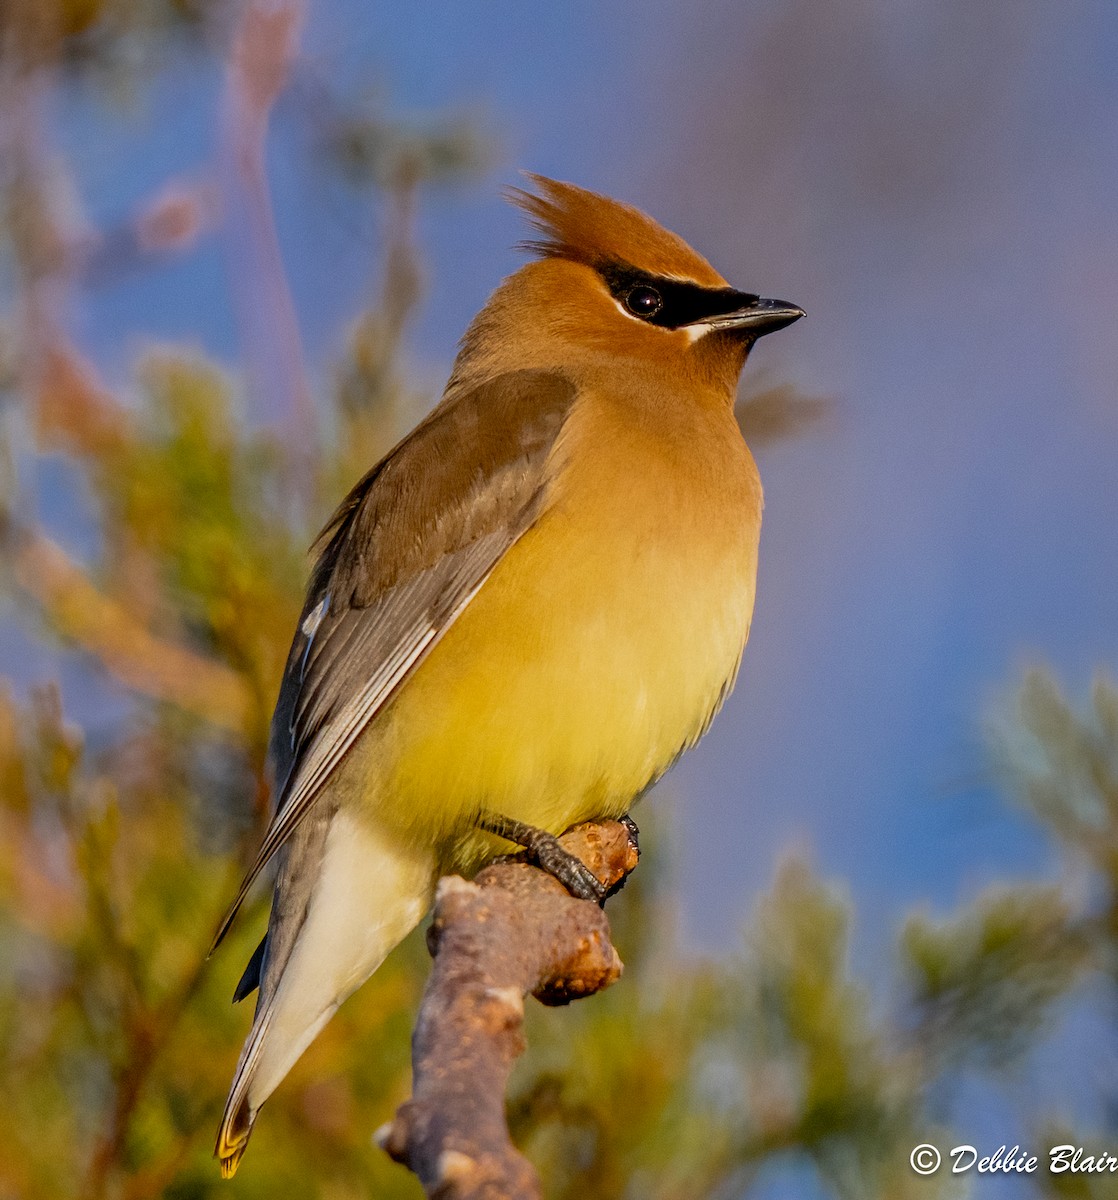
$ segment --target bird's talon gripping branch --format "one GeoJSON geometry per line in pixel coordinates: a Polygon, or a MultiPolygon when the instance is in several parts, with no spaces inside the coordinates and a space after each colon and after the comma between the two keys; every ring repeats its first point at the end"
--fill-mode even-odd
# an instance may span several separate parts
{"type": "Polygon", "coordinates": [[[639,828],[633,819],[630,814],[625,814],[619,820],[622,825],[627,829],[629,836],[629,840],[639,859],[640,852],[639,839],[639,828]]]}
{"type": "MultiPolygon", "coordinates": [[[[635,822],[629,814],[623,814],[618,823],[626,830],[628,844],[635,864],[640,859],[639,829],[635,822]]],[[[629,874],[625,874],[610,887],[605,895],[607,899],[618,893],[626,886],[629,874]]]]}
{"type": "Polygon", "coordinates": [[[578,899],[589,900],[599,904],[603,903],[607,894],[607,889],[581,860],[564,850],[554,836],[545,833],[537,840],[535,845],[527,848],[537,865],[565,886],[570,893],[578,899]]]}
{"type": "Polygon", "coordinates": [[[600,904],[604,902],[609,890],[579,858],[562,847],[555,835],[524,823],[494,813],[483,813],[478,822],[479,828],[522,847],[532,862],[565,886],[572,896],[600,904]]]}

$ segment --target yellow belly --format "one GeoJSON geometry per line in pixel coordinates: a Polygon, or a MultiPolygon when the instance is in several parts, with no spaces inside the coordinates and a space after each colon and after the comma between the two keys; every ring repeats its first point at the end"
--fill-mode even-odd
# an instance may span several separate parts
{"type": "MultiPolygon", "coordinates": [[[[681,496],[676,465],[657,438],[621,472],[605,446],[571,445],[562,484],[546,514],[508,553],[459,619],[355,748],[351,769],[378,821],[386,821],[410,837],[451,845],[467,830],[482,807],[557,833],[578,820],[625,813],[633,799],[700,735],[732,683],[748,632],[753,605],[760,495],[752,462],[739,438],[688,487],[699,494],[681,496]]],[[[450,853],[451,860],[476,857],[477,840],[450,853]]],[[[603,430],[586,424],[582,438],[603,437],[603,430]]]]}

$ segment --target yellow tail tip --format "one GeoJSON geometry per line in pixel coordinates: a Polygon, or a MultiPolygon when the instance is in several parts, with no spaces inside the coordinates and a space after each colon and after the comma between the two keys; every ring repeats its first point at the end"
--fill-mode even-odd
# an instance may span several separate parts
{"type": "Polygon", "coordinates": [[[233,1177],[247,1148],[256,1114],[250,1111],[246,1102],[242,1099],[231,1112],[227,1111],[219,1130],[214,1154],[219,1160],[221,1177],[226,1180],[233,1177]]]}
{"type": "Polygon", "coordinates": [[[226,1156],[220,1157],[220,1172],[222,1179],[230,1179],[235,1175],[240,1161],[244,1154],[245,1146],[241,1146],[231,1152],[226,1156]]]}

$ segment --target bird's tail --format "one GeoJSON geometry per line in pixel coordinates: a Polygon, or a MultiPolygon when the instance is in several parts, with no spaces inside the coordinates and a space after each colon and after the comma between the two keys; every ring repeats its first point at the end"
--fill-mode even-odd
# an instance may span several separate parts
{"type": "Polygon", "coordinates": [[[234,1175],[248,1144],[258,1109],[250,1105],[249,1090],[255,1074],[255,1064],[259,1057],[267,1030],[266,1022],[256,1022],[243,1048],[218,1132],[215,1155],[219,1160],[222,1178],[228,1179],[234,1175]]]}
{"type": "Polygon", "coordinates": [[[432,853],[404,845],[369,824],[363,816],[342,809],[332,815],[319,860],[309,865],[305,855],[290,854],[280,874],[263,962],[260,999],[252,1027],[241,1054],[218,1133],[215,1151],[224,1178],[232,1177],[244,1153],[260,1107],[329,1020],[340,1004],[374,972],[391,949],[419,922],[430,903],[435,873],[432,853]]]}

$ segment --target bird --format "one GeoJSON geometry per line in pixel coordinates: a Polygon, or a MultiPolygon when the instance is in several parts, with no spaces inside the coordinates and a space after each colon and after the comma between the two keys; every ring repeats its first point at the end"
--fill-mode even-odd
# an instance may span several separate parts
{"type": "Polygon", "coordinates": [[[689,244],[636,207],[566,182],[528,173],[526,186],[507,191],[531,222],[530,261],[500,283],[464,334],[442,400],[344,498],[312,548],[315,563],[281,683],[268,743],[277,799],[262,845],[214,942],[219,943],[260,872],[274,857],[278,863],[267,932],[237,985],[235,1001],[260,991],[219,1129],[215,1153],[227,1178],[237,1169],[261,1106],[335,1012],[428,912],[440,874],[471,874],[487,861],[520,846],[582,898],[602,902],[598,879],[558,845],[557,835],[581,821],[621,817],[706,730],[734,685],[753,614],[762,505],[760,476],[733,414],[738,377],[754,341],[805,316],[797,305],[736,290],[689,244]]]}

